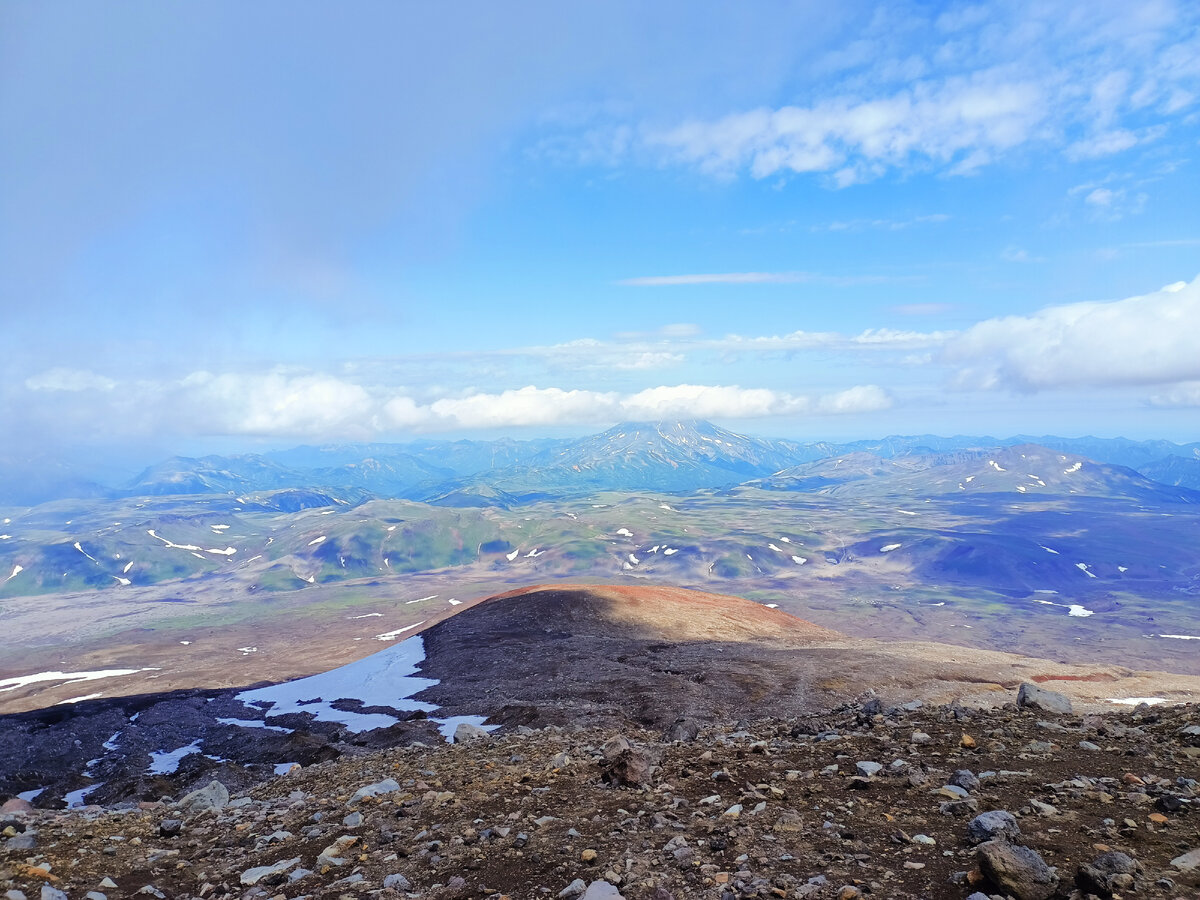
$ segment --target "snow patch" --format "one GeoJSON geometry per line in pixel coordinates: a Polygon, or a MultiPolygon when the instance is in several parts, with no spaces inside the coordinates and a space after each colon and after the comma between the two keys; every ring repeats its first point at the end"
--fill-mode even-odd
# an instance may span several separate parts
{"type": "Polygon", "coordinates": [[[1187,640],[1200,640],[1200,636],[1177,634],[1158,634],[1160,638],[1176,639],[1187,640]]]}
{"type": "Polygon", "coordinates": [[[151,763],[147,771],[147,775],[154,775],[171,774],[177,771],[180,762],[184,756],[199,753],[201,740],[198,739],[192,743],[170,751],[154,751],[150,753],[151,763]]]}
{"type": "MultiPolygon", "coordinates": [[[[1066,475],[1072,474],[1079,471],[1082,467],[1082,462],[1077,461],[1062,472],[1066,475]]],[[[1111,702],[1117,702],[1116,700],[1111,702]]]]}
{"type": "Polygon", "coordinates": [[[405,604],[408,605],[424,602],[430,600],[435,599],[438,595],[435,594],[413,600],[405,601],[405,604]]]}
{"type": "Polygon", "coordinates": [[[804,565],[808,560],[804,557],[793,555],[791,558],[795,564],[800,565],[804,565]]]}
{"type": "Polygon", "coordinates": [[[520,549],[518,548],[506,555],[506,559],[510,561],[514,561],[517,557],[519,555],[520,549]]]}
{"type": "Polygon", "coordinates": [[[290,734],[295,731],[281,726],[270,725],[265,722],[257,720],[245,720],[234,718],[217,718],[216,721],[220,724],[237,726],[251,728],[258,728],[281,733],[290,734]]]}
{"type": "Polygon", "coordinates": [[[105,678],[129,675],[144,671],[158,671],[158,667],[147,667],[139,669],[115,669],[68,673],[59,671],[44,672],[4,679],[0,679],[0,692],[6,692],[35,683],[51,681],[61,681],[64,685],[105,678]]]}
{"type": "MultiPolygon", "coordinates": [[[[412,699],[415,695],[439,682],[414,674],[426,657],[423,638],[418,635],[398,643],[370,656],[334,670],[294,681],[241,693],[236,698],[245,703],[269,706],[272,715],[300,712],[310,713],[319,721],[338,722],[356,732],[391,726],[398,721],[398,717],[377,713],[358,713],[333,709],[331,704],[339,699],[358,700],[365,706],[385,706],[400,711],[436,712],[437,706],[412,699]]],[[[449,740],[460,722],[467,721],[489,730],[479,717],[430,717],[449,740]]]]}
{"type": "Polygon", "coordinates": [[[895,550],[900,548],[903,545],[899,543],[894,543],[890,544],[886,544],[881,547],[879,552],[883,553],[887,553],[895,550]]]}
{"type": "Polygon", "coordinates": [[[383,641],[389,641],[393,640],[402,633],[412,630],[424,624],[426,620],[421,620],[423,621],[375,636],[375,639],[383,641]]]}
{"type": "Polygon", "coordinates": [[[1088,564],[1081,562],[1077,562],[1075,565],[1076,567],[1089,577],[1095,578],[1097,577],[1093,572],[1089,571],[1088,564]]]}
{"type": "Polygon", "coordinates": [[[988,463],[990,467],[999,472],[1003,472],[1007,470],[1002,467],[997,463],[993,460],[989,460],[988,463]]]}
{"type": "Polygon", "coordinates": [[[620,536],[633,537],[633,534],[626,528],[622,527],[616,531],[616,534],[620,536]]]}
{"type": "Polygon", "coordinates": [[[351,620],[367,618],[372,617],[382,617],[382,613],[375,612],[347,617],[347,618],[351,620]]]}
{"type": "Polygon", "coordinates": [[[327,540],[327,535],[321,535],[308,543],[308,546],[318,545],[322,543],[327,540]]]}

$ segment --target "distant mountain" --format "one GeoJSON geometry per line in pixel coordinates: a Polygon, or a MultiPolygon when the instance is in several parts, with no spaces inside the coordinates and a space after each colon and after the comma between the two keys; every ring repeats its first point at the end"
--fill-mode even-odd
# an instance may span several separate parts
{"type": "Polygon", "coordinates": [[[304,446],[268,453],[266,457],[279,464],[292,469],[325,469],[350,465],[369,459],[385,462],[401,458],[417,461],[440,470],[449,475],[465,476],[491,470],[544,462],[548,454],[571,443],[567,440],[551,439],[517,440],[503,438],[491,441],[445,441],[431,440],[392,444],[379,443],[328,445],[317,447],[304,446]]]}
{"type": "Polygon", "coordinates": [[[1011,439],[1005,443],[1031,443],[1101,462],[1137,469],[1167,457],[1177,457],[1200,459],[1200,442],[1180,444],[1164,440],[1151,440],[1139,441],[1123,438],[1099,438],[1088,436],[1077,438],[1067,438],[1046,435],[1037,437],[1021,436],[1011,439]]]}
{"type": "Polygon", "coordinates": [[[222,456],[211,455],[201,458],[173,457],[145,470],[125,488],[128,495],[154,496],[229,493],[303,486],[296,481],[295,473],[261,456],[256,455],[222,456]]]}
{"type": "Polygon", "coordinates": [[[1188,458],[1180,456],[1169,456],[1138,467],[1138,471],[1146,477],[1158,482],[1169,485],[1188,488],[1194,490],[1200,490],[1200,458],[1188,458]]]}
{"type": "Polygon", "coordinates": [[[1063,494],[1169,502],[1200,503],[1200,492],[1165,486],[1127,467],[1108,465],[1038,445],[1027,444],[983,451],[965,450],[955,453],[934,453],[888,459],[861,452],[792,467],[747,485],[769,490],[818,492],[854,498],[909,495],[917,497],[1014,493],[1030,496],[1063,494]]]}
{"type": "Polygon", "coordinates": [[[641,490],[673,492],[730,486],[790,466],[805,455],[801,444],[748,437],[705,422],[634,423],[630,422],[570,444],[556,451],[545,465],[513,468],[477,475],[474,481],[520,497],[600,491],[641,490]]]}

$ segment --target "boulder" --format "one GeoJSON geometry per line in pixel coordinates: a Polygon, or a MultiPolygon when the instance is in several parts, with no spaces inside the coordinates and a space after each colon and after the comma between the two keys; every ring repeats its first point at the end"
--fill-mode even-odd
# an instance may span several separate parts
{"type": "Polygon", "coordinates": [[[1102,854],[1092,862],[1080,865],[1076,877],[1076,883],[1084,891],[1104,896],[1110,896],[1117,892],[1126,890],[1133,886],[1138,872],[1138,864],[1126,854],[1116,851],[1110,851],[1102,854]]]}
{"type": "Polygon", "coordinates": [[[1006,811],[995,810],[982,813],[971,820],[967,829],[968,840],[973,844],[980,844],[984,842],[998,839],[1013,841],[1018,840],[1021,836],[1020,828],[1014,816],[1006,811]]]}
{"type": "Polygon", "coordinates": [[[205,787],[194,791],[184,796],[177,804],[177,808],[183,815],[193,815],[208,810],[218,810],[224,808],[229,802],[230,796],[228,790],[221,782],[214,780],[205,787]]]}
{"type": "Polygon", "coordinates": [[[1073,709],[1070,699],[1063,694],[1045,689],[1030,683],[1022,683],[1018,688],[1017,705],[1022,708],[1030,708],[1052,713],[1067,714],[1072,713],[1073,709]]]}
{"type": "Polygon", "coordinates": [[[671,742],[677,741],[686,742],[694,741],[699,734],[700,726],[697,721],[688,717],[678,717],[666,731],[665,740],[671,742]]]}
{"type": "Polygon", "coordinates": [[[454,732],[453,738],[453,742],[457,744],[461,744],[490,739],[489,732],[478,726],[467,722],[463,722],[458,724],[454,732]]]}
{"type": "Polygon", "coordinates": [[[977,860],[984,875],[1004,893],[1010,894],[1018,900],[1047,900],[1056,892],[1059,881],[1057,874],[1044,862],[1038,853],[1031,849],[1010,844],[1002,840],[991,840],[979,845],[977,849],[977,860]]]}

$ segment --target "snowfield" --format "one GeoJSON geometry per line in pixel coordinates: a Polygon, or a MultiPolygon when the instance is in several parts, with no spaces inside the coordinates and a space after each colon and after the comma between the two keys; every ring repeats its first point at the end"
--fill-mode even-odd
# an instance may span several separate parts
{"type": "MultiPolygon", "coordinates": [[[[333,670],[290,682],[244,692],[236,696],[244,703],[266,707],[270,716],[299,712],[311,713],[318,721],[337,722],[356,732],[391,726],[399,721],[399,717],[378,713],[365,714],[334,709],[331,704],[339,700],[360,700],[364,706],[384,706],[400,711],[436,712],[437,706],[411,698],[439,681],[414,674],[425,659],[424,639],[417,635],[365,658],[333,670]]],[[[441,718],[430,716],[449,741],[457,725],[466,722],[491,730],[496,726],[483,726],[484,716],[461,716],[441,718]]]]}

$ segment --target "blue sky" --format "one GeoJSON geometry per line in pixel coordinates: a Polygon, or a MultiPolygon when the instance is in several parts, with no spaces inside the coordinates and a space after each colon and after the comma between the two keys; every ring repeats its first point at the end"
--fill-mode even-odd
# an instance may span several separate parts
{"type": "Polygon", "coordinates": [[[139,453],[437,435],[584,433],[626,419],[704,417],[757,433],[815,439],[906,433],[1047,433],[1200,438],[1200,9],[1190,3],[819,4],[815,3],[368,3],[49,4],[17,1],[0,7],[0,405],[11,452],[134,447],[139,453]]]}

